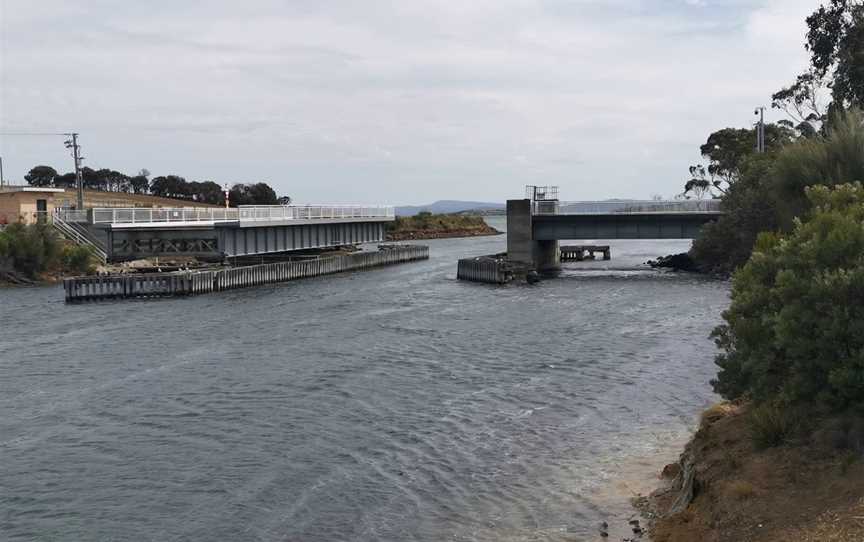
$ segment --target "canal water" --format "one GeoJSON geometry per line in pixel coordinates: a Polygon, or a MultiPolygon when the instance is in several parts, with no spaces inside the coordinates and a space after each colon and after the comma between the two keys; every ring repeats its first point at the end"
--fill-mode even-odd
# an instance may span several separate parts
{"type": "Polygon", "coordinates": [[[675,458],[700,409],[716,399],[710,392],[714,350],[708,335],[728,301],[727,285],[698,277],[655,272],[642,265],[646,259],[688,248],[685,241],[612,241],[612,261],[569,264],[561,278],[536,285],[488,286],[455,281],[457,258],[504,251],[505,238],[498,237],[428,241],[432,258],[427,262],[183,299],[64,305],[61,287],[0,290],[0,540],[525,541],[596,540],[598,522],[627,523],[629,494],[650,485],[656,467],[675,458]]]}

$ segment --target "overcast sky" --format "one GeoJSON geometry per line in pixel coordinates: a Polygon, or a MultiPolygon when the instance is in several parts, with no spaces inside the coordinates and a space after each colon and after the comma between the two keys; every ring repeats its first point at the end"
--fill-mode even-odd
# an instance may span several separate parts
{"type": "MultiPolygon", "coordinates": [[[[564,200],[674,195],[686,179],[687,166],[699,160],[698,147],[713,129],[751,124],[755,105],[768,105],[771,93],[791,81],[806,65],[804,18],[818,6],[819,0],[355,0],[149,0],[141,3],[122,0],[0,0],[0,132],[80,131],[86,165],[134,173],[145,167],[154,175],[177,174],[192,180],[227,182],[267,181],[280,192],[303,202],[424,204],[441,198],[498,201],[523,195],[525,184],[560,184],[564,200]]],[[[0,150],[7,179],[18,180],[36,163],[67,171],[73,166],[60,137],[0,137],[0,150]]]]}

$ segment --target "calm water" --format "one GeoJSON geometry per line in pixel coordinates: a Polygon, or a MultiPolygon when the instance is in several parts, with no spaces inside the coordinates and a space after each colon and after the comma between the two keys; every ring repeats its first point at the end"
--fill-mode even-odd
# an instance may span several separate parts
{"type": "Polygon", "coordinates": [[[61,288],[0,289],[0,540],[283,540],[288,541],[595,540],[597,521],[626,512],[627,481],[641,458],[668,453],[686,434],[697,411],[713,399],[706,384],[713,373],[713,347],[706,337],[728,299],[724,283],[647,271],[638,264],[657,255],[685,249],[690,242],[613,242],[613,261],[571,265],[562,278],[535,286],[492,287],[455,281],[456,258],[504,250],[504,237],[430,241],[432,260],[416,264],[185,299],[63,305],[61,288]]]}

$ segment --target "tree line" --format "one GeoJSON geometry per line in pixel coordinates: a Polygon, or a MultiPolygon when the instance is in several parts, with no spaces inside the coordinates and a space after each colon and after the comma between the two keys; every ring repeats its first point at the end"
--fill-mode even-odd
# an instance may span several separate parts
{"type": "Polygon", "coordinates": [[[732,277],[731,304],[713,335],[721,353],[716,360],[720,372],[712,383],[716,392],[728,399],[752,401],[763,422],[760,439],[772,445],[784,443],[802,428],[798,422],[864,409],[864,235],[864,41],[864,0],[830,0],[807,18],[806,48],[810,54],[810,67],[789,86],[772,94],[772,107],[787,113],[789,119],[766,126],[766,152],[756,152],[756,134],[753,128],[724,128],[711,133],[700,149],[706,163],[691,166],[684,193],[692,197],[719,197],[724,214],[715,222],[705,226],[688,254],[702,271],[732,277]]]}
{"type": "MultiPolygon", "coordinates": [[[[82,167],[81,172],[84,189],[119,193],[144,194],[175,199],[218,205],[225,205],[224,188],[214,181],[188,181],[184,178],[176,175],[158,176],[151,179],[150,172],[144,169],[131,176],[115,170],[105,168],[96,170],[88,167],[82,167]]],[[[290,203],[291,198],[286,196],[279,197],[273,189],[265,181],[256,183],[234,183],[229,190],[229,202],[230,206],[247,205],[273,205],[290,203]]],[[[73,189],[77,186],[74,172],[59,174],[52,166],[40,165],[32,168],[24,178],[31,186],[73,189]]]]}
{"type": "Polygon", "coordinates": [[[864,111],[864,24],[864,2],[860,0],[831,0],[808,16],[805,47],[810,54],[810,67],[788,86],[772,94],[772,108],[785,112],[788,118],[765,126],[765,153],[756,153],[756,127],[740,128],[728,127],[713,131],[699,149],[706,162],[689,167],[689,178],[684,186],[684,197],[712,197],[721,199],[725,215],[716,223],[706,227],[690,254],[704,271],[728,276],[747,261],[760,231],[790,230],[795,216],[801,216],[810,206],[803,188],[815,184],[832,185],[864,179],[864,157],[853,141],[839,142],[842,133],[854,138],[855,126],[850,127],[849,112],[864,111]],[[820,164],[807,164],[810,170],[804,171],[803,155],[809,153],[814,160],[822,152],[820,164]]]}

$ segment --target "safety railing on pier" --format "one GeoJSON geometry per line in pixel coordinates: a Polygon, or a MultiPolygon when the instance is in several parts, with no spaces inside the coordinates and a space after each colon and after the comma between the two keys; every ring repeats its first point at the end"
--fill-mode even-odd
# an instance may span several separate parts
{"type": "Polygon", "coordinates": [[[241,206],[237,208],[96,208],[92,210],[92,224],[128,225],[139,224],[204,223],[306,220],[323,219],[391,219],[395,217],[394,206],[337,205],[303,205],[281,206],[241,206]]]}

